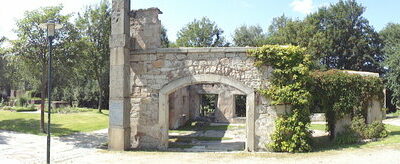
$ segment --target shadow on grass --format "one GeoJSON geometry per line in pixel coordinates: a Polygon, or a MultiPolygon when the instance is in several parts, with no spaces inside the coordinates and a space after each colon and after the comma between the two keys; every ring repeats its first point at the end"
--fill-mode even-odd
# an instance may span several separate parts
{"type": "Polygon", "coordinates": [[[325,135],[325,136],[314,137],[312,138],[313,142],[313,152],[320,152],[332,150],[340,150],[348,148],[359,148],[363,145],[367,143],[366,142],[351,144],[338,144],[331,140],[330,139],[329,135],[325,135]]]}
{"type": "MultiPolygon", "coordinates": [[[[13,131],[22,133],[26,133],[38,135],[45,135],[45,133],[42,133],[40,129],[40,122],[39,120],[31,119],[14,119],[10,120],[4,120],[0,121],[0,129],[2,130],[13,131]]],[[[62,128],[60,124],[51,124],[51,132],[54,137],[54,135],[59,136],[72,134],[78,132],[76,131],[65,128],[62,128]]],[[[45,127],[47,127],[47,124],[45,124],[45,127]]]]}
{"type": "MultiPolygon", "coordinates": [[[[339,150],[349,148],[359,148],[364,145],[371,142],[378,142],[382,140],[385,140],[386,138],[382,138],[377,140],[379,141],[362,142],[351,144],[338,144],[333,141],[330,140],[328,135],[324,135],[326,136],[313,137],[313,152],[319,152],[331,150],[339,150]]],[[[393,128],[390,132],[388,137],[392,136],[393,137],[400,137],[400,130],[394,129],[393,128]]]]}

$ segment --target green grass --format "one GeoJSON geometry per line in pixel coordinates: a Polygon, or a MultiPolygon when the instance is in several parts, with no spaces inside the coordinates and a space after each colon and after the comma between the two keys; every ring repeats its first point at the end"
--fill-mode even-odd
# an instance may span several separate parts
{"type": "Polygon", "coordinates": [[[326,125],[324,124],[311,124],[310,127],[311,130],[318,130],[325,131],[326,129],[326,125]]]}
{"type": "MultiPolygon", "coordinates": [[[[103,113],[99,113],[94,111],[92,112],[86,112],[66,114],[51,114],[51,129],[52,135],[59,136],[67,135],[78,132],[86,132],[103,129],[108,127],[108,111],[103,111],[103,113]]],[[[36,113],[33,114],[29,113],[22,113],[6,111],[0,111],[0,130],[6,130],[39,135],[46,135],[40,132],[40,114],[36,113]]],[[[47,122],[47,113],[45,117],[45,122],[47,122]]],[[[47,123],[45,126],[47,127],[47,123]]]]}
{"type": "MultiPolygon", "coordinates": [[[[337,144],[332,141],[329,140],[329,136],[315,137],[313,139],[313,144],[314,150],[312,150],[318,152],[320,151],[348,149],[365,148],[377,147],[384,146],[395,146],[400,147],[400,126],[386,125],[385,124],[386,129],[390,132],[388,136],[388,137],[380,139],[377,141],[372,142],[368,142],[353,144],[347,144],[343,145],[337,144]]],[[[319,126],[314,126],[314,128],[318,127],[319,126]]]]}
{"type": "Polygon", "coordinates": [[[395,111],[397,112],[389,113],[388,112],[387,117],[400,117],[400,110],[395,111]]]}

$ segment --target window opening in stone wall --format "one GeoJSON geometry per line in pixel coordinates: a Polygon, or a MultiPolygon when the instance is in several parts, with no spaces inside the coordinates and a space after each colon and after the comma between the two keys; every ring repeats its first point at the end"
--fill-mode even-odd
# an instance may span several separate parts
{"type": "Polygon", "coordinates": [[[235,113],[237,117],[246,117],[246,95],[235,95],[235,113]]]}
{"type": "Polygon", "coordinates": [[[217,108],[218,96],[217,94],[203,94],[201,95],[200,112],[200,116],[209,118],[212,120],[216,119],[215,118],[215,112],[217,108]]]}

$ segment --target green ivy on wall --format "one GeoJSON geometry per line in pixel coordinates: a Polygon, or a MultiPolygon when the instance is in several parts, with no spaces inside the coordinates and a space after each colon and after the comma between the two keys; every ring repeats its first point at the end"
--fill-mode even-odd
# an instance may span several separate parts
{"type": "Polygon", "coordinates": [[[309,74],[312,63],[311,56],[305,53],[306,50],[297,46],[266,45],[254,50],[249,50],[250,56],[255,57],[255,66],[272,66],[273,68],[271,84],[267,89],[260,89],[260,92],[266,96],[272,98],[272,105],[287,104],[291,104],[291,112],[278,118],[276,122],[276,129],[272,137],[272,143],[268,145],[272,150],[279,152],[302,152],[311,151],[311,133],[309,129],[310,119],[309,120],[310,112],[309,107],[311,96],[306,86],[309,82],[309,74]]]}
{"type": "Polygon", "coordinates": [[[362,116],[366,119],[369,102],[374,98],[378,100],[383,100],[383,91],[384,87],[382,81],[379,77],[365,76],[347,73],[339,70],[330,70],[325,72],[317,71],[311,73],[311,79],[308,90],[311,92],[312,96],[313,107],[317,108],[325,112],[326,117],[328,124],[328,130],[332,139],[334,137],[335,123],[346,115],[348,115],[352,118],[358,116],[362,116]]]}
{"type": "MultiPolygon", "coordinates": [[[[361,116],[366,118],[368,106],[369,102],[375,97],[379,100],[383,100],[383,82],[379,77],[363,76],[355,74],[346,73],[338,70],[331,70],[323,72],[319,71],[311,71],[312,65],[312,57],[306,53],[306,49],[296,46],[265,45],[257,49],[249,50],[250,56],[254,57],[256,66],[260,67],[265,66],[269,66],[273,67],[271,85],[266,89],[259,89],[260,93],[272,99],[272,105],[288,104],[291,105],[291,112],[279,117],[276,121],[275,130],[271,137],[272,141],[268,146],[274,151],[281,152],[304,152],[311,151],[311,133],[309,129],[310,121],[310,111],[311,107],[324,111],[327,118],[328,126],[332,139],[334,136],[334,126],[337,120],[341,119],[346,115],[350,115],[351,118],[361,116]]],[[[372,131],[374,135],[363,135],[366,136],[385,136],[385,130],[383,124],[376,122],[374,126],[369,126],[369,128],[363,128],[360,133],[352,136],[360,136],[360,134],[366,134],[372,131]]],[[[358,139],[354,138],[355,142],[358,139]]],[[[355,130],[354,128],[349,130],[355,130]]]]}

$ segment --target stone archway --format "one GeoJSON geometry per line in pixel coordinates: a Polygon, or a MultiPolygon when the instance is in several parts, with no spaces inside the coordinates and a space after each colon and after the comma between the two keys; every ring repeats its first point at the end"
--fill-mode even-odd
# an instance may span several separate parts
{"type": "Polygon", "coordinates": [[[168,146],[169,114],[168,95],[173,92],[183,87],[195,84],[206,83],[219,83],[228,85],[233,87],[244,92],[247,96],[246,103],[246,144],[245,149],[248,151],[254,151],[254,144],[255,130],[254,132],[255,124],[255,113],[255,94],[254,89],[250,88],[242,83],[236,80],[223,76],[212,74],[200,74],[181,78],[170,82],[162,87],[159,92],[159,122],[161,133],[161,138],[162,148],[166,149],[168,146]]]}

